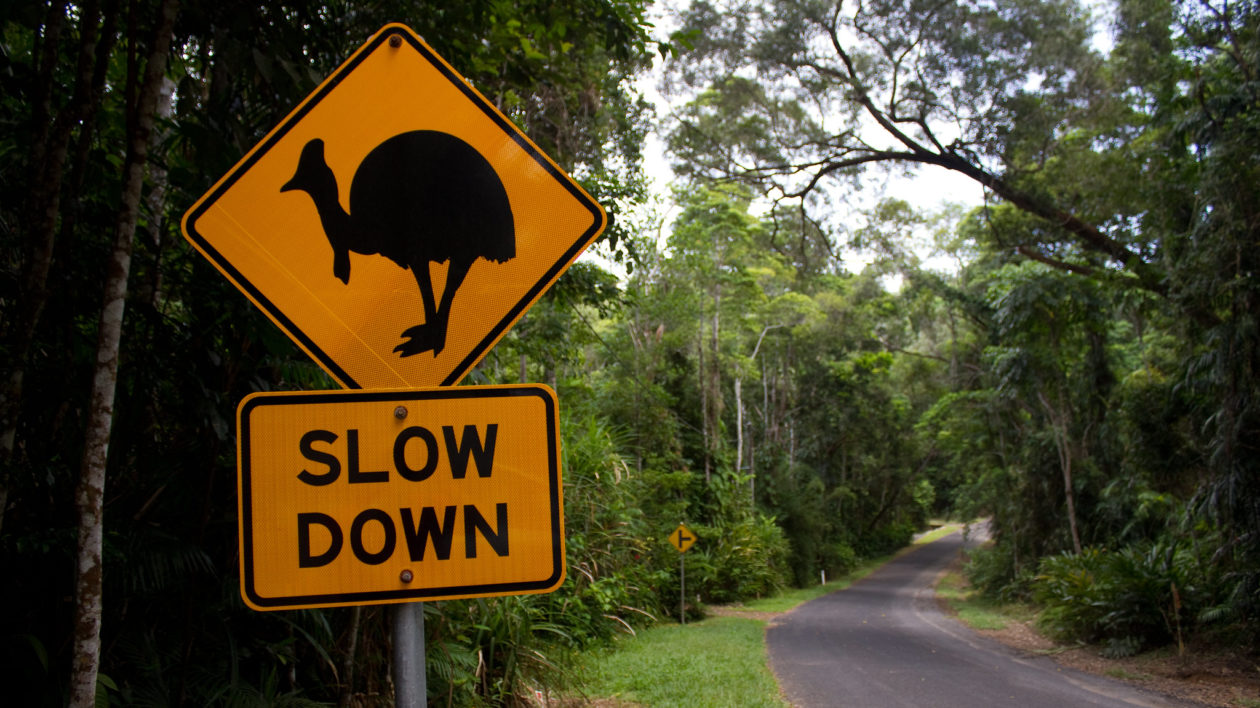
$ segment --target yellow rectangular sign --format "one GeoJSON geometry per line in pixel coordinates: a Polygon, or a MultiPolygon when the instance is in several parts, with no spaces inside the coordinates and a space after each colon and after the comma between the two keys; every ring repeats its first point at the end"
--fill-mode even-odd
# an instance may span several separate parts
{"type": "Polygon", "coordinates": [[[238,440],[241,589],[246,604],[259,611],[553,592],[565,578],[562,488],[556,396],[542,384],[409,390],[264,393],[249,395],[238,408],[238,440]]]}

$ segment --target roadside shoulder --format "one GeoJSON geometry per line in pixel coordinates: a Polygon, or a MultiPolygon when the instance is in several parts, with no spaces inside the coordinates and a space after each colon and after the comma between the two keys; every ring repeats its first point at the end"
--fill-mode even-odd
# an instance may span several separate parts
{"type": "Polygon", "coordinates": [[[938,580],[936,600],[943,612],[957,619],[972,631],[1024,654],[1049,656],[1061,666],[1122,681],[1136,687],[1208,706],[1224,708],[1260,708],[1260,667],[1240,654],[1206,647],[1188,647],[1185,656],[1178,656],[1175,647],[1146,652],[1132,657],[1112,659],[1103,657],[1097,647],[1059,643],[1039,632],[1030,614],[1013,613],[994,619],[1002,609],[990,607],[979,612],[979,620],[969,617],[977,604],[967,596],[968,587],[962,575],[962,560],[960,556],[938,580]]]}

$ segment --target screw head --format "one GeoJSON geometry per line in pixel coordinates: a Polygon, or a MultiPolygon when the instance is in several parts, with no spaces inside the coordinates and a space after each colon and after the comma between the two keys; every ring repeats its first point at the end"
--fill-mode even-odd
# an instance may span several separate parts
{"type": "Polygon", "coordinates": [[[399,35],[395,34],[390,36],[388,43],[391,48],[397,48],[401,46],[402,42],[402,39],[399,35]]]}
{"type": "Polygon", "coordinates": [[[399,578],[401,582],[406,583],[412,582],[414,576],[411,570],[403,570],[400,574],[399,578]]]}
{"type": "Polygon", "coordinates": [[[407,417],[408,411],[406,407],[402,406],[397,406],[394,410],[394,414],[397,419],[403,419],[407,417]]]}

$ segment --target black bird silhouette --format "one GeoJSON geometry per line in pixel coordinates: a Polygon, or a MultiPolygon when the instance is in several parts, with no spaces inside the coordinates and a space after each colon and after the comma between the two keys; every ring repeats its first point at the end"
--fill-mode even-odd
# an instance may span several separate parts
{"type": "Polygon", "coordinates": [[[515,256],[514,221],[506,191],[491,164],[467,142],[440,131],[420,130],[399,134],[382,142],[363,159],[351,181],[349,214],[340,205],[336,177],[325,161],[323,140],[314,138],[304,146],[294,177],[281,187],[281,191],[301,190],[310,195],[334,254],[333,274],[347,285],[350,273],[349,251],[366,255],[379,254],[412,271],[422,295],[425,323],[408,328],[401,335],[407,339],[393,350],[404,357],[432,350],[436,356],[444,348],[451,303],[473,262],[479,257],[502,264],[515,256]],[[435,297],[428,264],[451,261],[440,301],[435,297]]]}

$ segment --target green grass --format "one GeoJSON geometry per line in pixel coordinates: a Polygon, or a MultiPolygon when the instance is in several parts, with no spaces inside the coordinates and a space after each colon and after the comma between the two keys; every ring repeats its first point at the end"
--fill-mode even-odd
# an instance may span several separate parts
{"type": "Polygon", "coordinates": [[[1034,613],[1030,608],[1015,604],[1001,604],[985,598],[972,588],[961,574],[952,571],[945,574],[938,583],[936,590],[938,597],[945,599],[947,603],[957,614],[960,620],[973,629],[982,630],[1002,630],[1012,621],[1021,621],[1031,619],[1034,613]]]}
{"type": "Polygon", "coordinates": [[[620,640],[613,647],[588,654],[583,658],[581,668],[586,678],[584,692],[593,697],[612,698],[658,708],[671,707],[784,706],[775,681],[767,666],[764,642],[764,622],[736,617],[719,617],[685,625],[661,625],[620,640]]]}

